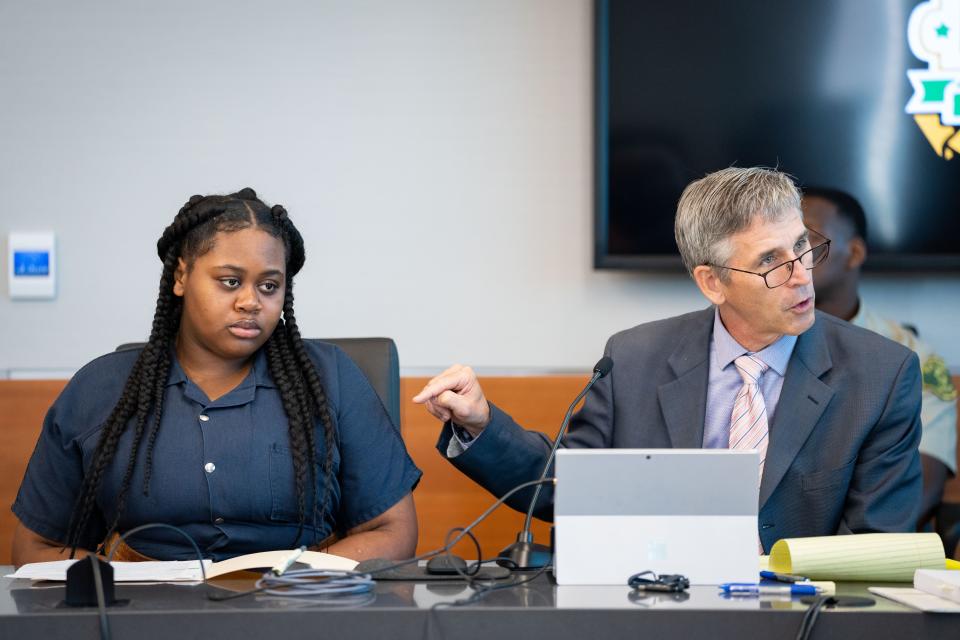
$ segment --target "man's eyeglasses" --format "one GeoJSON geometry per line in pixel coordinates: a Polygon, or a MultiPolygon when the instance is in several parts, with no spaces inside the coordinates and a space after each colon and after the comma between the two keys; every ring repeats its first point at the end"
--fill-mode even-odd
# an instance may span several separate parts
{"type": "Polygon", "coordinates": [[[788,282],[792,276],[795,264],[799,263],[808,270],[811,270],[820,264],[827,258],[831,241],[811,229],[811,233],[815,233],[824,241],[802,253],[794,259],[782,263],[764,272],[755,272],[721,265],[707,264],[707,266],[756,275],[762,277],[767,287],[772,288],[780,287],[788,282]]]}

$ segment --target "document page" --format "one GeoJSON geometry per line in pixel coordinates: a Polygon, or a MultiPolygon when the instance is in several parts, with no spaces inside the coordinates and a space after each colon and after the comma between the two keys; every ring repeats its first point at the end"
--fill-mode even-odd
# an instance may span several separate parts
{"type": "MultiPolygon", "coordinates": [[[[114,572],[114,582],[167,582],[200,581],[202,576],[197,559],[190,561],[155,561],[133,562],[111,562],[114,572]]],[[[32,563],[21,566],[16,572],[5,577],[38,580],[66,581],[66,570],[79,559],[32,563]]],[[[204,560],[205,567],[211,567],[212,561],[204,560]]]]}

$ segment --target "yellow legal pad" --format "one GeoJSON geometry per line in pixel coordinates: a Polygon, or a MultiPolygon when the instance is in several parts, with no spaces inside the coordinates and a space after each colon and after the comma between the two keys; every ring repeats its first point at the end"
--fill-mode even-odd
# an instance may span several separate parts
{"type": "Polygon", "coordinates": [[[912,582],[916,569],[944,569],[960,563],[946,560],[941,540],[936,533],[871,533],[817,537],[782,539],[773,545],[769,559],[769,567],[771,571],[802,575],[814,580],[898,582],[912,582]]]}

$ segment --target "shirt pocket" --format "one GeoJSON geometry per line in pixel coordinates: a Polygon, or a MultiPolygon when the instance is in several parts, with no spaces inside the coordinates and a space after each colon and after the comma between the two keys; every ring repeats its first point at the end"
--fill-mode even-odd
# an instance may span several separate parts
{"type": "MultiPolygon", "coordinates": [[[[274,443],[269,446],[268,456],[270,500],[270,520],[298,524],[300,520],[292,454],[290,446],[274,443]]],[[[339,487],[336,480],[340,462],[339,454],[335,449],[332,461],[333,482],[331,487],[330,504],[327,514],[336,513],[339,506],[339,487]]],[[[323,451],[318,451],[316,469],[316,491],[319,497],[323,498],[324,474],[322,457],[323,451]]],[[[309,523],[313,497],[308,488],[305,506],[305,524],[309,523]]],[[[309,476],[305,479],[309,484],[309,476]]]]}
{"type": "MultiPolygon", "coordinates": [[[[275,443],[269,447],[269,478],[271,502],[270,519],[274,521],[293,522],[299,522],[299,514],[297,492],[295,482],[292,454],[290,449],[275,443]]],[[[305,508],[310,508],[305,504],[305,508]]]]}
{"type": "Polygon", "coordinates": [[[856,461],[854,460],[841,467],[833,469],[825,470],[801,475],[802,488],[804,492],[807,492],[844,486],[848,483],[856,461]]]}

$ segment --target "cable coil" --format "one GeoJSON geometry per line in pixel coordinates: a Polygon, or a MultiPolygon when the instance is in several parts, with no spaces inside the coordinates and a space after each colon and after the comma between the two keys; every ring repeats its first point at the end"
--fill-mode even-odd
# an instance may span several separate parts
{"type": "Polygon", "coordinates": [[[281,576],[266,572],[255,584],[257,590],[269,595],[296,596],[357,595],[371,592],[375,586],[375,582],[370,574],[347,571],[304,569],[285,571],[281,576]]]}

